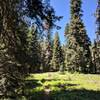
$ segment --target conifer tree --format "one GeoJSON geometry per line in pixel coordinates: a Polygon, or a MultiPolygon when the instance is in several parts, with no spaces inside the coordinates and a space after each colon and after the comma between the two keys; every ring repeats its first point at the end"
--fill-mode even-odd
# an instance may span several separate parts
{"type": "Polygon", "coordinates": [[[27,26],[23,20],[21,18],[19,11],[20,9],[17,8],[18,2],[19,4],[18,0],[12,1],[14,0],[3,0],[5,1],[0,1],[0,28],[0,41],[4,48],[0,47],[1,51],[0,49],[0,95],[2,95],[5,99],[5,97],[10,96],[17,97],[17,93],[16,89],[22,87],[23,82],[23,78],[24,78],[27,72],[26,69],[27,68],[25,63],[27,58],[26,55],[26,43],[27,45],[26,38],[26,34],[27,26]],[[24,72],[23,70],[24,68],[24,72]]]}
{"type": "Polygon", "coordinates": [[[28,51],[30,59],[30,62],[29,60],[31,67],[29,68],[30,70],[30,72],[34,72],[35,70],[35,72],[41,70],[39,69],[41,64],[40,63],[41,58],[40,54],[41,50],[39,42],[39,34],[36,26],[34,26],[36,25],[32,26],[29,32],[28,37],[29,46],[28,51]]]}
{"type": "Polygon", "coordinates": [[[61,53],[62,57],[61,55],[62,60],[61,61],[61,65],[59,71],[63,73],[66,69],[65,68],[65,56],[66,58],[65,54],[66,56],[65,49],[66,51],[66,46],[63,44],[61,47],[61,53]]]}
{"type": "Polygon", "coordinates": [[[55,34],[53,46],[53,55],[51,63],[52,63],[53,70],[58,71],[59,70],[61,65],[63,62],[63,58],[61,46],[58,33],[57,31],[55,34]]]}
{"type": "Polygon", "coordinates": [[[51,67],[51,63],[50,65],[52,57],[52,45],[51,34],[48,30],[46,33],[46,36],[44,40],[44,52],[43,50],[44,54],[44,64],[43,68],[44,66],[44,71],[50,71],[51,67]]]}
{"type": "Polygon", "coordinates": [[[70,40],[69,39],[69,34],[70,36],[69,31],[69,23],[67,23],[65,27],[65,34],[64,32],[65,40],[65,46],[67,46],[68,45],[70,40]]]}
{"type": "Polygon", "coordinates": [[[96,24],[97,28],[95,34],[96,32],[96,38],[94,42],[93,51],[92,49],[93,56],[93,60],[95,72],[94,70],[95,73],[100,73],[100,0],[98,0],[96,12],[95,14],[96,18],[96,24]]]}
{"type": "MultiPolygon", "coordinates": [[[[27,53],[27,31],[30,20],[27,21],[27,18],[32,19],[38,26],[40,28],[43,30],[43,21],[45,20],[50,23],[49,26],[52,27],[54,26],[54,22],[55,22],[60,18],[56,16],[55,15],[54,9],[51,6],[47,5],[45,6],[42,2],[41,0],[0,0],[0,45],[2,44],[2,46],[0,46],[0,95],[1,95],[5,98],[4,99],[7,97],[12,97],[14,98],[13,99],[17,99],[17,89],[20,88],[20,89],[22,88],[23,80],[24,79],[26,74],[28,74],[26,69],[27,69],[28,58],[27,53]]],[[[0,99],[2,99],[1,96],[0,97],[0,99]]],[[[8,98],[11,99],[12,99],[12,98],[8,98]]]]}
{"type": "Polygon", "coordinates": [[[89,68],[91,64],[91,55],[89,45],[90,47],[91,43],[90,40],[86,32],[84,24],[82,18],[81,18],[83,14],[82,13],[81,7],[82,3],[82,1],[80,0],[71,0],[70,3],[71,19],[70,21],[68,34],[66,33],[68,35],[66,35],[68,38],[68,49],[70,58],[68,58],[71,65],[72,67],[73,65],[73,70],[79,71],[80,69],[83,72],[88,72],[90,68],[89,68]]]}

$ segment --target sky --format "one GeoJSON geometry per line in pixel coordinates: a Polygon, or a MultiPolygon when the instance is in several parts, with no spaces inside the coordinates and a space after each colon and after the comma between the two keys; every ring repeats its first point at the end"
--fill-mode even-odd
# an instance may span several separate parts
{"type": "MultiPolygon", "coordinates": [[[[95,38],[95,33],[96,29],[95,18],[94,14],[96,10],[96,5],[97,7],[96,3],[97,5],[97,0],[85,0],[81,1],[83,2],[82,6],[83,14],[84,14],[82,18],[86,29],[87,31],[87,33],[91,40],[93,42],[95,38]]],[[[70,21],[70,0],[51,0],[51,3],[50,3],[53,7],[55,9],[56,15],[61,16],[63,16],[63,20],[62,18],[60,22],[57,22],[57,25],[61,26],[62,28],[59,30],[54,29],[53,32],[53,36],[55,32],[58,31],[59,33],[61,43],[64,43],[65,39],[64,36],[64,32],[66,24],[70,21]]]]}

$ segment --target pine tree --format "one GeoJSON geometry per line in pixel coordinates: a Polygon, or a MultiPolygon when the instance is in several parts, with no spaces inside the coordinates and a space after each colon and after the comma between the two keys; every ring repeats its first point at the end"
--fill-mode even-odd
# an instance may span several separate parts
{"type": "Polygon", "coordinates": [[[100,0],[98,0],[96,12],[95,14],[96,18],[96,24],[97,28],[95,34],[96,32],[96,38],[94,42],[94,45],[92,49],[94,50],[92,50],[93,56],[93,58],[94,70],[95,68],[94,72],[96,73],[100,73],[100,0]]]}
{"type": "Polygon", "coordinates": [[[66,52],[65,54],[66,46],[63,44],[61,47],[61,56],[62,54],[61,59],[62,57],[61,65],[59,71],[63,73],[66,69],[65,68],[65,58],[66,52]]]}
{"type": "Polygon", "coordinates": [[[69,29],[69,23],[67,23],[65,27],[65,34],[64,32],[65,40],[65,46],[67,46],[68,45],[70,41],[69,36],[70,38],[69,29]]]}
{"type": "Polygon", "coordinates": [[[71,0],[70,2],[71,14],[71,18],[69,26],[69,31],[67,28],[68,32],[69,33],[65,33],[68,35],[66,35],[68,38],[68,49],[70,58],[68,58],[71,65],[72,66],[74,67],[72,68],[74,71],[78,71],[81,70],[83,72],[88,72],[90,68],[89,68],[91,64],[91,55],[89,46],[91,45],[90,39],[89,38],[86,32],[84,24],[81,17],[82,17],[82,12],[81,8],[82,2],[81,0],[71,0]]]}
{"type": "MultiPolygon", "coordinates": [[[[44,29],[43,26],[43,21],[46,20],[50,23],[49,25],[50,27],[54,26],[54,22],[58,19],[55,15],[54,9],[50,6],[44,5],[41,0],[4,0],[0,0],[0,44],[4,45],[1,47],[0,45],[0,96],[1,94],[4,98],[5,96],[16,97],[13,99],[16,99],[17,95],[17,89],[20,88],[20,89],[22,88],[23,80],[24,79],[26,74],[28,74],[27,71],[28,58],[27,53],[27,31],[30,20],[27,20],[27,17],[28,18],[35,21],[39,28],[41,27],[42,31],[44,29]]],[[[1,100],[1,95],[0,98],[1,100]]],[[[11,97],[10,99],[12,99],[11,97]]]]}
{"type": "Polygon", "coordinates": [[[52,45],[51,34],[48,30],[46,33],[46,36],[44,40],[44,52],[43,50],[44,54],[43,52],[44,56],[44,67],[43,65],[44,71],[50,71],[51,67],[51,63],[50,65],[52,57],[52,45]]]}
{"type": "Polygon", "coordinates": [[[29,60],[31,67],[29,68],[30,70],[30,72],[36,72],[40,70],[40,68],[41,62],[40,64],[41,59],[40,52],[41,52],[41,48],[39,42],[39,34],[36,26],[34,26],[36,25],[32,26],[29,32],[28,36],[28,40],[29,44],[28,51],[30,59],[30,62],[29,60]]]}
{"type": "Polygon", "coordinates": [[[17,0],[13,1],[14,0],[6,0],[4,1],[0,1],[0,19],[1,17],[0,26],[1,26],[0,33],[0,41],[3,47],[4,48],[0,47],[1,51],[0,49],[0,95],[3,95],[3,97],[10,96],[14,96],[16,99],[17,95],[17,92],[15,90],[23,86],[23,79],[27,73],[26,68],[27,70],[26,64],[26,62],[25,64],[27,58],[26,53],[26,43],[27,45],[26,39],[26,35],[27,27],[26,23],[22,20],[19,12],[20,8],[19,10],[16,5],[19,3],[17,0]],[[2,43],[3,41],[3,45],[2,43]],[[23,70],[24,68],[24,72],[23,70]]]}
{"type": "Polygon", "coordinates": [[[40,51],[41,55],[41,64],[40,68],[43,73],[45,70],[45,43],[43,38],[40,42],[41,52],[40,51]]]}
{"type": "Polygon", "coordinates": [[[51,60],[52,66],[54,71],[58,71],[59,70],[61,65],[63,62],[63,58],[62,51],[59,38],[58,32],[55,33],[55,34],[53,46],[53,53],[52,62],[51,60]]]}

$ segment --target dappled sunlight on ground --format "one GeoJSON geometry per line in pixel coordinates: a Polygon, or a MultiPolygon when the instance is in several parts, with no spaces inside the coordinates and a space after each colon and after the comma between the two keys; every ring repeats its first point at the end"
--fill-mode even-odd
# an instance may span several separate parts
{"type": "Polygon", "coordinates": [[[100,79],[99,75],[93,75],[87,74],[87,75],[76,73],[70,74],[72,73],[67,73],[67,72],[63,74],[61,74],[58,72],[52,72],[54,73],[49,72],[51,73],[36,74],[32,74],[25,80],[26,86],[24,90],[25,96],[23,97],[28,98],[25,100],[99,100],[100,96],[100,79]]]}

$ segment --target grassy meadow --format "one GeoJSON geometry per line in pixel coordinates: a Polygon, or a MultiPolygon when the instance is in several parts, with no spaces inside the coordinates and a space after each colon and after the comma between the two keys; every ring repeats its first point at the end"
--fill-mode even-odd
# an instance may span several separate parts
{"type": "Polygon", "coordinates": [[[100,100],[100,75],[88,74],[71,73],[65,72],[66,73],[54,72],[50,72],[48,73],[32,74],[28,77],[26,78],[25,83],[24,93],[23,100],[100,100]]]}

